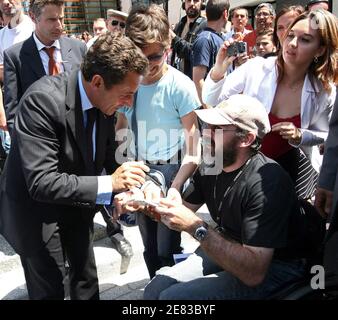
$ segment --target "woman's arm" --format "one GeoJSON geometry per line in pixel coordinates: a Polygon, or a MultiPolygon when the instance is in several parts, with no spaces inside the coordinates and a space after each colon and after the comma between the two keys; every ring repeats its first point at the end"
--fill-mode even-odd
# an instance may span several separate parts
{"type": "Polygon", "coordinates": [[[258,57],[250,60],[234,70],[234,71],[227,75],[227,69],[237,57],[227,57],[227,52],[226,54],[228,40],[219,49],[216,59],[215,65],[210,71],[204,83],[202,90],[202,99],[204,103],[213,106],[230,97],[231,95],[243,93],[243,92],[247,85],[254,85],[248,82],[251,81],[249,76],[255,74],[255,72],[262,73],[262,69],[266,63],[265,59],[258,57]]]}

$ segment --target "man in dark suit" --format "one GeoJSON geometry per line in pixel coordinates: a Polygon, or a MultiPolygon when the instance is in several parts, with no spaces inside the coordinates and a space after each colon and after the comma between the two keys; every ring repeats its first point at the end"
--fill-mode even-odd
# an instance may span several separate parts
{"type": "MultiPolygon", "coordinates": [[[[86,45],[80,41],[61,36],[63,30],[64,0],[34,0],[30,2],[30,10],[32,19],[36,26],[35,31],[31,37],[5,53],[5,106],[7,117],[8,126],[11,133],[18,104],[23,94],[31,84],[45,75],[49,75],[57,72],[70,71],[78,68],[86,51],[86,45]],[[49,70],[51,61],[45,48],[55,48],[53,54],[54,62],[56,62],[56,68],[49,70]]],[[[130,243],[123,236],[120,225],[116,222],[114,224],[104,210],[101,212],[107,225],[107,233],[113,242],[114,247],[124,256],[128,256],[132,255],[132,249],[130,243]]]]}
{"type": "Polygon", "coordinates": [[[335,103],[330,122],[328,137],[325,143],[325,149],[323,161],[318,181],[318,186],[316,192],[315,205],[316,207],[323,217],[328,218],[330,225],[326,236],[325,243],[324,264],[326,272],[331,272],[338,273],[338,91],[337,91],[335,103]]]}
{"type": "Polygon", "coordinates": [[[4,54],[4,105],[6,113],[8,127],[10,134],[13,128],[14,120],[20,99],[24,93],[31,84],[45,75],[51,75],[50,64],[55,62],[56,68],[52,73],[55,74],[78,68],[86,51],[85,44],[77,40],[62,36],[64,13],[64,0],[32,0],[30,3],[30,9],[31,17],[35,25],[35,30],[31,37],[26,40],[11,47],[4,54]],[[48,51],[51,47],[53,51],[50,59],[48,51]]]}
{"type": "Polygon", "coordinates": [[[141,162],[126,162],[109,175],[115,169],[113,114],[121,106],[132,105],[133,96],[148,66],[148,60],[132,42],[124,36],[107,34],[99,38],[89,50],[84,58],[81,69],[51,77],[44,77],[33,84],[25,93],[20,101],[12,134],[12,145],[0,182],[0,231],[19,255],[24,269],[28,292],[31,299],[64,299],[63,279],[64,273],[63,253],[65,252],[70,265],[69,276],[71,299],[99,299],[97,274],[92,244],[93,232],[93,217],[99,205],[109,205],[114,194],[144,184],[145,171],[150,169],[141,162]],[[99,176],[104,167],[107,171],[107,176],[99,176]]]}

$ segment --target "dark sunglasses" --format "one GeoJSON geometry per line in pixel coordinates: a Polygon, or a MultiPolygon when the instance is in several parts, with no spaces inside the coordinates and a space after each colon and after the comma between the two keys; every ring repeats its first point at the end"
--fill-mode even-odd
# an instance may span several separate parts
{"type": "Polygon", "coordinates": [[[111,23],[112,26],[117,26],[118,24],[121,28],[125,28],[126,24],[125,22],[121,22],[117,20],[112,20],[111,23]]]}
{"type": "Polygon", "coordinates": [[[163,56],[165,53],[165,51],[162,51],[164,52],[158,54],[154,54],[147,56],[148,61],[153,61],[153,62],[161,60],[163,56]]]}

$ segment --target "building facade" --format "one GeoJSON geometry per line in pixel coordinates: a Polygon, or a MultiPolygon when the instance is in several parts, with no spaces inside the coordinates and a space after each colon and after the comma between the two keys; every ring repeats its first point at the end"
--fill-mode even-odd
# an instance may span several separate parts
{"type": "Polygon", "coordinates": [[[86,30],[92,32],[93,21],[97,18],[101,17],[105,18],[107,9],[121,9],[120,0],[74,0],[72,1],[65,1],[65,29],[68,34],[77,34],[81,33],[86,30]]]}
{"type": "MultiPolygon", "coordinates": [[[[64,20],[65,26],[65,31],[69,34],[79,34],[85,31],[92,32],[93,19],[94,20],[100,17],[106,18],[106,13],[108,9],[114,9],[121,10],[121,0],[74,0],[72,1],[65,1],[65,16],[64,20]]],[[[29,7],[29,0],[22,1],[24,10],[27,14],[29,7]]]]}

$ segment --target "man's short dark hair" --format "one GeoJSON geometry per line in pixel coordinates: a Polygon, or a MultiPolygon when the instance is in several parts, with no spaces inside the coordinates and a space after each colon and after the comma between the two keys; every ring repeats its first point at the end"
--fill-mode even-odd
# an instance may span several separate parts
{"type": "Polygon", "coordinates": [[[29,6],[29,10],[35,17],[39,17],[41,13],[43,8],[48,5],[64,6],[64,0],[31,0],[29,6]]]}
{"type": "Polygon", "coordinates": [[[238,6],[239,7],[232,8],[229,13],[229,18],[230,20],[233,19],[235,12],[240,10],[244,10],[246,14],[246,18],[250,17],[249,16],[248,10],[244,7],[238,6]]]}
{"type": "Polygon", "coordinates": [[[110,89],[114,85],[121,83],[129,72],[134,72],[141,75],[145,75],[148,67],[148,60],[137,46],[128,38],[119,33],[109,33],[100,36],[89,49],[85,56],[81,66],[81,69],[84,79],[89,82],[91,81],[94,75],[100,75],[104,80],[106,89],[110,89]]]}
{"type": "Polygon", "coordinates": [[[254,11],[254,15],[256,16],[259,10],[265,7],[266,8],[269,10],[271,16],[275,17],[276,16],[276,12],[272,4],[270,3],[262,3],[260,4],[256,7],[254,11]]]}
{"type": "Polygon", "coordinates": [[[230,7],[230,4],[228,0],[208,0],[206,7],[206,12],[207,20],[210,21],[215,21],[221,18],[222,15],[225,10],[228,12],[230,7]]]}

